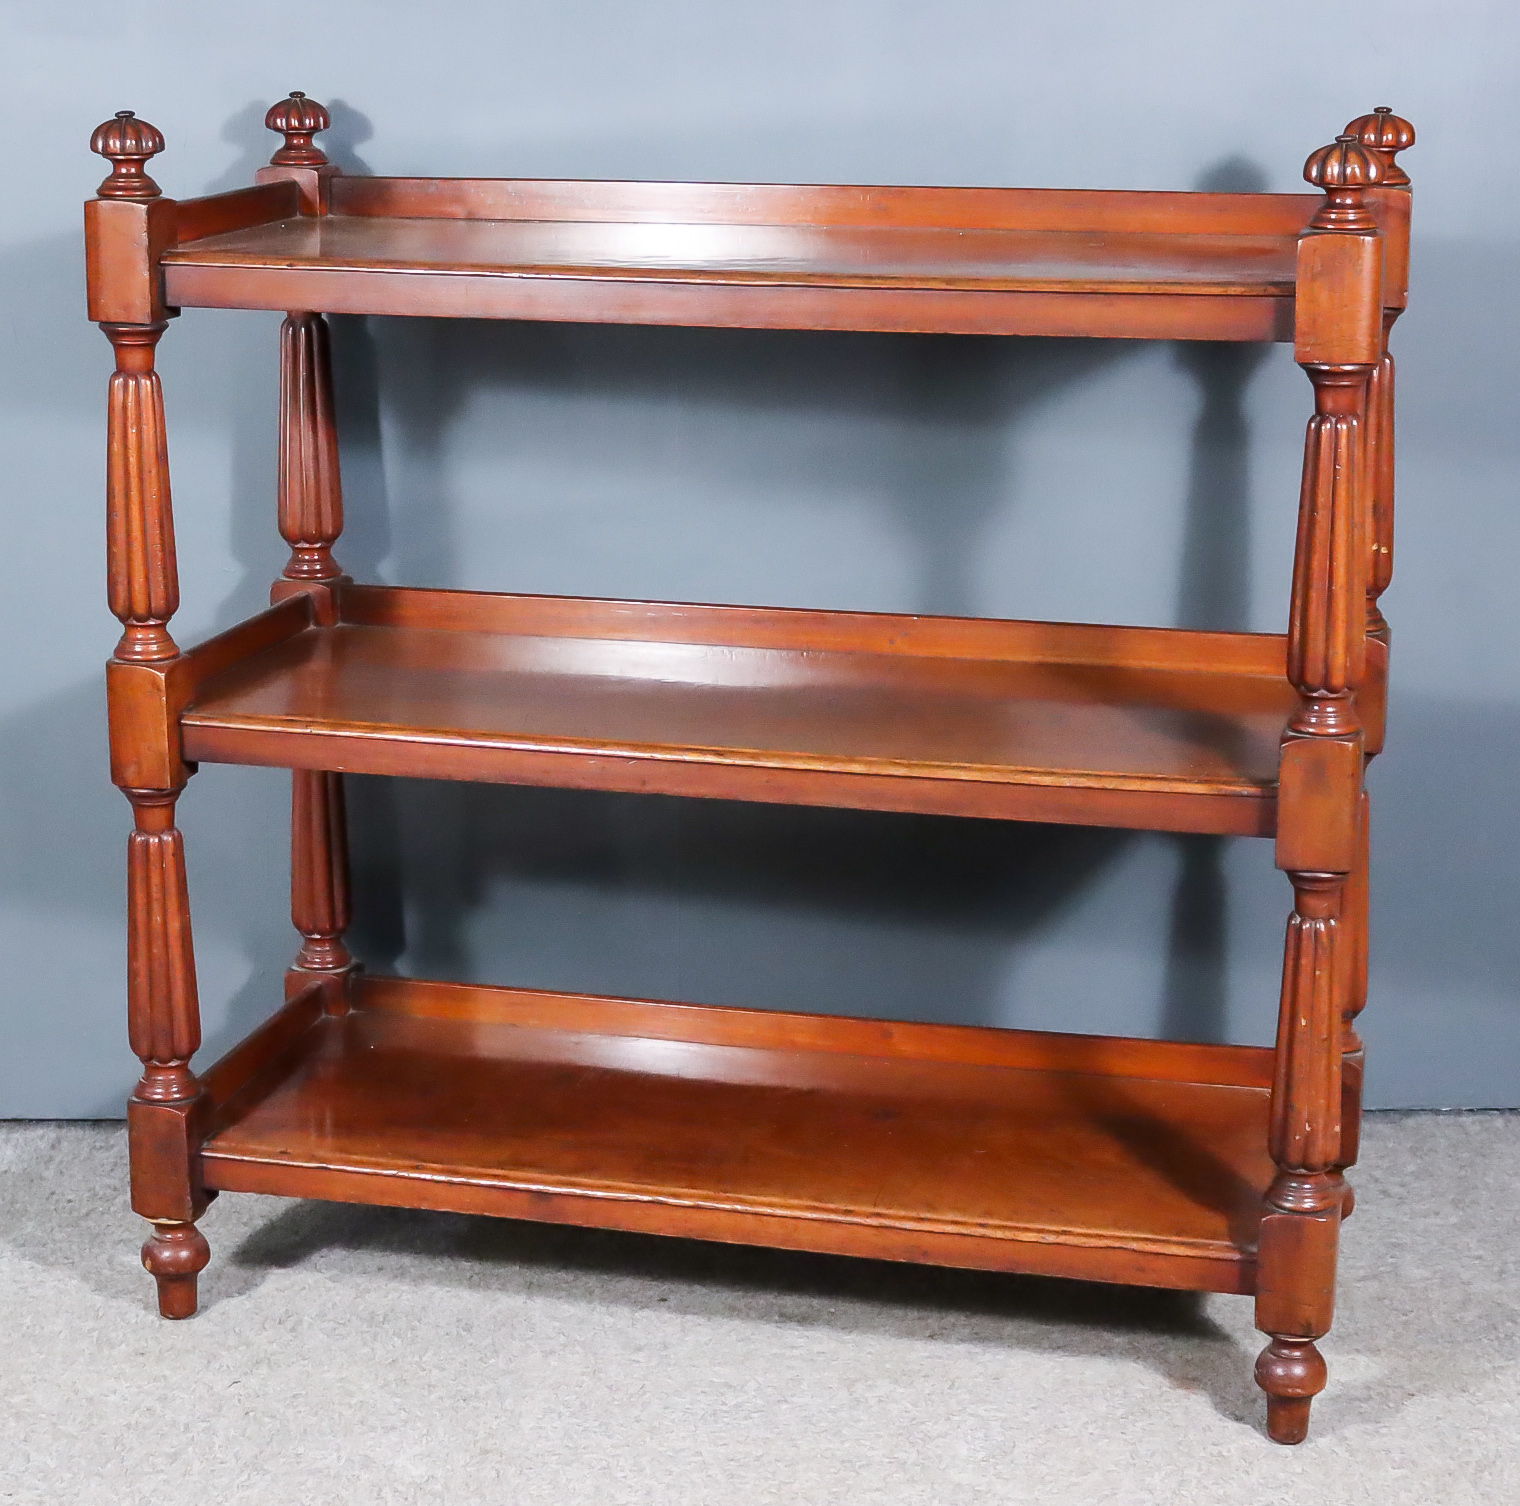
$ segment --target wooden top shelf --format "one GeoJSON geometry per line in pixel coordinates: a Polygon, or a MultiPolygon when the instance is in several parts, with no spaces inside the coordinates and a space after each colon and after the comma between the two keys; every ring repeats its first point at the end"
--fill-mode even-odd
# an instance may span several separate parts
{"type": "Polygon", "coordinates": [[[330,212],[223,228],[226,215],[187,216],[176,245],[161,256],[169,305],[622,322],[1028,334],[1113,334],[1141,337],[1291,339],[1298,236],[1319,200],[1307,195],[1232,195],[465,180],[351,179],[332,179],[330,212]]]}
{"type": "Polygon", "coordinates": [[[1274,830],[1279,737],[1295,702],[1277,636],[488,595],[348,586],[336,626],[310,626],[301,599],[265,615],[265,637],[246,653],[205,648],[226,662],[198,688],[182,718],[187,759],[1113,825],[1265,836],[1274,830]]]}

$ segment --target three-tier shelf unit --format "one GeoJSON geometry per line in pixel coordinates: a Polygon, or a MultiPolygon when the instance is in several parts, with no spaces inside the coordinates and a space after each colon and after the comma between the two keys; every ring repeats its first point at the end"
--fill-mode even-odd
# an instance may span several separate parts
{"type": "Polygon", "coordinates": [[[330,123],[322,105],[295,93],[266,117],[285,142],[248,188],[177,203],[145,170],[164,143],[157,129],[123,111],[91,140],[112,170],[86,208],[89,308],[114,347],[108,437],[109,601],[125,629],[108,667],[113,780],[130,798],[128,1007],[131,1043],[145,1070],[129,1104],[132,1206],[154,1226],[142,1253],[166,1317],[191,1316],[209,1249],[195,1221],[223,1190],[479,1213],[945,1265],[1254,1295],[1271,1436],[1299,1441],[1326,1370],[1315,1343],[1330,1327],[1338,1237],[1358,1138],[1367,905],[1365,762],[1382,747],[1388,635],[1376,603],[1391,574],[1393,385],[1386,335],[1406,299],[1409,125],[1380,108],[1307,161],[1308,195],[354,177],[340,174],[312,139],[330,123]],[[326,322],[325,313],[825,330],[1290,342],[1313,387],[1287,633],[1269,635],[460,592],[354,584],[333,559],[343,515],[326,322]],[[1276,1049],[901,1023],[368,976],[351,960],[343,775],[352,772],[1272,838],[1293,892],[1276,1049]],[[177,586],[164,410],[154,350],[170,318],[189,307],[281,310],[278,522],[292,553],[267,610],[190,650],[170,636],[177,586]],[[201,1037],[177,799],[205,761],[292,769],[292,919],[302,938],[281,1009],[209,1070],[191,1068],[201,1037]]]}

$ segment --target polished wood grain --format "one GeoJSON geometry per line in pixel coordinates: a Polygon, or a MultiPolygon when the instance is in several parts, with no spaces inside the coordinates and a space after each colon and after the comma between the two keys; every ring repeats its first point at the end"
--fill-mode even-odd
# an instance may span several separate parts
{"type": "Polygon", "coordinates": [[[108,405],[107,490],[108,600],[112,611],[124,625],[113,655],[117,661],[161,661],[175,658],[179,651],[166,625],[178,607],[179,591],[171,506],[166,429],[161,385],[154,367],[154,351],[165,327],[162,323],[143,326],[109,324],[104,327],[116,356],[116,370],[110,380],[108,405]]]}
{"type": "Polygon", "coordinates": [[[1273,634],[1212,632],[1098,624],[626,600],[346,584],[341,592],[341,618],[346,624],[539,637],[727,646],[801,653],[814,651],[976,661],[1009,661],[1056,666],[1101,663],[1132,669],[1221,673],[1282,680],[1286,672],[1285,637],[1273,634]]]}
{"type": "MultiPolygon", "coordinates": [[[[989,1065],[986,1058],[1018,1053],[1019,1034],[952,1027],[937,1050],[914,1051],[937,1027],[911,1026],[884,1050],[817,1049],[788,1039],[815,1040],[835,1023],[826,1017],[750,1016],[739,1023],[749,1042],[733,1045],[729,1012],[679,1005],[680,1029],[660,1028],[666,1006],[498,991],[495,1007],[481,1005],[486,990],[361,981],[350,1014],[313,1019],[277,1084],[225,1117],[203,1151],[207,1179],[216,1187],[461,1209],[796,1247],[1018,1270],[1062,1269],[1107,1279],[1249,1292],[1260,1196],[1271,1174],[1263,1142],[1269,1095],[1248,1058],[1244,1084],[1108,1073],[1100,1065],[1113,1043],[1095,1043],[1084,1071],[1080,1044],[1055,1044],[1062,1070],[1040,1068],[1041,1039],[1026,1046],[1027,1065],[989,1065]],[[960,1041],[993,1038],[961,1061],[960,1041]],[[623,1011],[623,1029],[608,1029],[607,1007],[623,1011]],[[640,1012],[658,1022],[642,1033],[640,1012]]],[[[1226,1049],[1212,1070],[1226,1077],[1241,1055],[1226,1049]]]]}
{"type": "MultiPolygon", "coordinates": [[[[1394,558],[1396,422],[1396,371],[1389,343],[1394,325],[1407,303],[1411,209],[1410,178],[1396,158],[1416,142],[1414,127],[1383,106],[1373,112],[1349,122],[1345,130],[1376,156],[1382,169],[1382,183],[1362,196],[1371,203],[1385,246],[1381,359],[1369,378],[1365,456],[1371,497],[1366,586],[1366,668],[1357,700],[1366,756],[1370,759],[1383,750],[1386,731],[1386,688],[1392,634],[1379,602],[1392,581],[1394,558]]],[[[1341,1151],[1335,1169],[1342,1176],[1359,1158],[1365,1051],[1356,1021],[1368,1002],[1370,909],[1371,807],[1365,791],[1360,802],[1356,858],[1347,886],[1347,966],[1350,977],[1343,1018],[1341,1151]]],[[[1348,1218],[1356,1205],[1351,1183],[1345,1182],[1342,1218],[1348,1218]]]]}
{"type": "Polygon", "coordinates": [[[281,329],[280,427],[278,490],[278,516],[280,532],[293,551],[282,573],[287,580],[333,582],[343,574],[331,551],[344,526],[338,440],[331,375],[329,334],[326,321],[319,314],[296,312],[288,315],[281,329]]]}
{"type": "Polygon", "coordinates": [[[179,201],[174,204],[174,238],[176,244],[195,243],[208,238],[290,218],[299,211],[300,195],[294,184],[283,182],[244,188],[195,199],[179,201]]]}
{"type": "Polygon", "coordinates": [[[1300,265],[1318,273],[1315,297],[1300,300],[1296,353],[1315,389],[1316,411],[1308,426],[1287,653],[1288,673],[1301,697],[1284,741],[1277,860],[1293,885],[1295,900],[1287,931],[1274,1086],[1271,1149],[1276,1168],[1262,1223],[1256,1325],[1270,1337],[1257,1362],[1256,1379],[1268,1396],[1268,1433],[1280,1442],[1299,1443],[1307,1434],[1312,1397],[1326,1384],[1326,1367],[1315,1343],[1331,1326],[1339,1225],[1347,1201],[1343,1176],[1343,1063],[1360,947],[1353,874],[1358,871],[1365,748],[1357,698],[1367,670],[1368,595],[1376,466],[1369,452],[1369,385],[1384,346],[1382,237],[1366,196],[1385,177],[1381,159],[1349,133],[1309,157],[1304,177],[1327,192],[1301,243],[1300,265]]]}
{"type": "Polygon", "coordinates": [[[1359,1125],[1369,897],[1366,761],[1384,745],[1389,633],[1378,602],[1392,575],[1395,377],[1388,336],[1408,297],[1411,125],[1380,106],[1308,158],[1306,195],[346,177],[316,144],[330,113],[296,91],[265,117],[282,142],[253,187],[176,203],[145,172],[163,137],[127,111],[102,124],[91,143],[112,169],[85,213],[88,308],[115,346],[107,472],[110,599],[125,631],[108,671],[112,776],[134,803],[129,892],[129,1030],[145,1071],[130,1105],[133,1206],[154,1225],[143,1255],[168,1316],[191,1314],[207,1248],[194,1223],[219,1188],[479,1212],[976,1267],[1255,1294],[1270,1437],[1299,1442],[1327,1373],[1316,1342],[1328,1329],[1359,1125]],[[1312,385],[1288,633],[1280,636],[355,587],[333,558],[343,514],[326,313],[1115,338],[1289,340],[1312,385]],[[1292,890],[1276,1046],[1271,1051],[940,1027],[367,978],[351,961],[343,773],[354,771],[1272,837],[1292,890]],[[191,306],[282,310],[278,520],[292,553],[266,612],[185,653],[168,631],[177,597],[164,409],[152,351],[169,318],[191,306]],[[302,939],[283,1008],[200,1079],[190,1064],[200,1037],[178,795],[203,759],[292,767],[292,918],[302,939]]]}
{"type": "Polygon", "coordinates": [[[1274,1054],[1269,1048],[978,1027],[647,1000],[367,975],[356,981],[357,998],[364,1008],[469,1024],[473,1023],[785,1052],[820,1052],[1011,1069],[1269,1089],[1274,1079],[1274,1054]]]}
{"type": "Polygon", "coordinates": [[[352,966],[352,958],[342,938],[350,922],[350,891],[344,790],[341,775],[319,771],[297,770],[293,772],[291,913],[293,923],[303,939],[293,967],[303,972],[342,973],[352,966]]]}
{"type": "Polygon", "coordinates": [[[146,173],[146,162],[164,150],[165,142],[161,132],[147,121],[139,119],[132,110],[117,111],[114,118],[97,127],[91,138],[90,150],[108,159],[112,170],[96,190],[97,198],[146,200],[161,196],[161,187],[146,173]]]}
{"type": "Polygon", "coordinates": [[[1302,231],[1323,201],[1317,194],[1256,194],[881,185],[799,185],[597,180],[403,178],[346,176],[332,185],[332,213],[390,219],[521,221],[615,225],[647,224],[926,229],[973,231],[1039,231],[1292,238],[1302,231]]]}
{"type": "Polygon", "coordinates": [[[319,167],[329,163],[326,154],[313,143],[315,135],[330,128],[331,120],[326,107],[306,96],[303,91],[293,91],[287,99],[274,105],[265,114],[265,128],[283,134],[286,142],[272,155],[271,164],[276,166],[319,167]]]}
{"type": "Polygon", "coordinates": [[[321,268],[328,271],[496,274],[505,277],[666,280],[712,284],[791,284],[876,288],[959,288],[1014,292],[1066,291],[1207,294],[1224,297],[1293,296],[1296,252],[1295,237],[1173,235],[1128,233],[879,227],[382,219],[331,214],[320,218],[292,218],[210,237],[165,253],[171,267],[321,268]]]}
{"type": "Polygon", "coordinates": [[[206,1242],[193,1226],[208,1202],[198,1157],[205,1107],[201,1087],[189,1064],[202,1040],[182,835],[174,824],[175,791],[129,791],[136,826],[129,840],[127,896],[128,1014],[130,1042],[144,1069],[128,1103],[128,1129],[131,1158],[131,1198],[134,1211],[153,1222],[154,1231],[142,1248],[142,1263],[156,1279],[161,1316],[186,1319],[197,1310],[197,1274],[210,1257],[206,1242]]]}
{"type": "Polygon", "coordinates": [[[262,224],[163,252],[167,295],[176,305],[316,307],[343,312],[409,313],[790,327],[951,330],[990,333],[1094,333],[1194,337],[1218,328],[1221,338],[1287,338],[1296,278],[1294,236],[1227,235],[847,225],[429,220],[331,214],[262,224]]]}
{"type": "MultiPolygon", "coordinates": [[[[1157,632],[1141,629],[1129,663],[1125,628],[1060,631],[1060,624],[999,624],[1006,645],[1045,646],[1050,659],[992,658],[986,624],[969,625],[967,640],[983,640],[981,658],[804,646],[805,628],[786,612],[587,602],[580,631],[622,617],[623,636],[606,638],[345,623],[287,638],[202,686],[183,720],[187,757],[224,761],[773,799],[779,775],[789,799],[875,808],[875,790],[912,778],[942,811],[1022,816],[1026,789],[1043,802],[1063,801],[1067,819],[1105,822],[1121,814],[1102,794],[1188,797],[1200,829],[1260,831],[1271,815],[1281,732],[1294,703],[1289,685],[1266,666],[1280,663],[1281,640],[1238,637],[1227,647],[1257,673],[1201,667],[1199,644],[1178,645],[1186,669],[1165,668],[1157,632]],[[659,638],[663,621],[674,624],[677,642],[659,638]],[[648,637],[625,636],[636,621],[648,637]]],[[[867,641],[953,636],[955,621],[858,616],[867,641]]],[[[571,600],[521,599],[525,627],[575,611],[571,600]]],[[[364,616],[388,616],[374,591],[356,594],[364,616]]],[[[447,622],[464,608],[429,592],[447,622]]],[[[380,597],[405,618],[407,591],[380,597]]]]}
{"type": "MultiPolygon", "coordinates": [[[[206,1241],[194,1225],[208,1201],[198,1158],[205,1101],[190,1062],[200,1044],[200,1023],[183,840],[174,820],[177,798],[189,773],[176,745],[178,706],[167,685],[181,654],[167,626],[179,603],[163,393],[154,362],[164,320],[142,323],[103,322],[117,368],[109,381],[106,470],[107,596],[123,630],[108,668],[113,773],[132,804],[134,827],[127,844],[127,1007],[129,1043],[144,1068],[127,1104],[132,1209],[153,1224],[140,1258],[156,1282],[160,1315],[181,1320],[196,1312],[198,1273],[210,1258],[206,1241]]],[[[92,303],[142,299],[141,276],[115,283],[105,270],[104,247],[151,244],[160,192],[142,165],[164,145],[158,131],[124,112],[97,130],[91,146],[111,159],[114,173],[102,184],[91,229],[107,227],[90,263],[92,303]],[[138,213],[141,236],[121,233],[138,213]]]]}

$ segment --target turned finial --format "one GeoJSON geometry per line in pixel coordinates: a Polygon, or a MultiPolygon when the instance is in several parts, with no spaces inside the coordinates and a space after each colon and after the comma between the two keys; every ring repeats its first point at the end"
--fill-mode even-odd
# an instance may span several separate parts
{"type": "Polygon", "coordinates": [[[130,111],[118,111],[113,119],[102,124],[92,134],[90,145],[92,151],[107,158],[113,170],[96,191],[99,197],[145,200],[161,196],[162,190],[145,171],[145,161],[164,150],[165,142],[159,130],[130,111]]]}
{"type": "Polygon", "coordinates": [[[1393,114],[1391,107],[1379,106],[1370,114],[1359,117],[1346,125],[1346,131],[1357,138],[1362,145],[1376,153],[1384,170],[1384,185],[1407,186],[1411,180],[1395,159],[1397,153],[1413,145],[1416,139],[1415,130],[1409,122],[1393,114]]]}
{"type": "Polygon", "coordinates": [[[299,91],[292,91],[289,97],[271,107],[265,117],[266,128],[284,135],[286,143],[272,155],[271,164],[277,166],[321,167],[328,164],[328,158],[312,141],[313,135],[330,127],[330,116],[326,108],[299,91]]]}
{"type": "Polygon", "coordinates": [[[1304,176],[1309,183],[1324,190],[1327,196],[1326,203],[1317,210],[1310,223],[1314,229],[1357,232],[1376,230],[1376,223],[1364,200],[1364,191],[1385,181],[1385,174],[1378,154],[1364,147],[1354,134],[1341,134],[1334,143],[1313,153],[1306,162],[1304,176]]]}

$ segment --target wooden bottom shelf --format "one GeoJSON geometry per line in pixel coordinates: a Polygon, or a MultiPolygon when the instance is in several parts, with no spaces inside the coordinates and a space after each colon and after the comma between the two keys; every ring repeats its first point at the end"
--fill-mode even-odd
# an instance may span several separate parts
{"type": "Polygon", "coordinates": [[[324,1014],[322,989],[310,988],[206,1075],[213,1110],[201,1164],[209,1188],[506,1216],[947,1265],[1227,1292],[1254,1291],[1256,1226],[1272,1167],[1266,1151],[1271,1059],[1269,1050],[895,1023],[358,977],[347,1014],[324,1014]]]}

